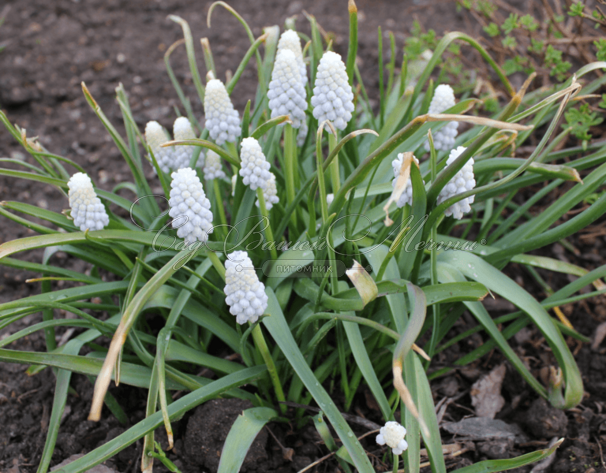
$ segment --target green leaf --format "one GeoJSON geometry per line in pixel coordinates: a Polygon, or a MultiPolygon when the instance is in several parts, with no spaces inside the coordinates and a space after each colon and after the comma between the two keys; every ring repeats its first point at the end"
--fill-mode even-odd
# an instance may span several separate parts
{"type": "Polygon", "coordinates": [[[263,407],[257,407],[244,410],[238,417],[232,426],[226,439],[222,451],[218,469],[218,473],[238,473],[242,465],[250,447],[258,434],[265,424],[274,418],[278,417],[278,413],[274,409],[263,407]]]}
{"type": "Polygon", "coordinates": [[[334,403],[330,396],[319,382],[310,368],[298,347],[290,331],[278,302],[271,288],[266,288],[266,292],[269,298],[268,312],[271,316],[262,318],[262,322],[270,333],[292,367],[307,389],[324,412],[347,450],[360,473],[374,473],[374,470],[362,446],[334,403]]]}
{"type": "Polygon", "coordinates": [[[544,459],[553,454],[562,443],[564,439],[560,439],[556,444],[549,448],[529,453],[515,458],[498,460],[490,460],[484,461],[462,468],[453,471],[452,473],[493,473],[505,471],[527,465],[544,459]]]}
{"type": "Polygon", "coordinates": [[[565,386],[564,404],[554,406],[560,408],[570,408],[576,406],[583,398],[583,382],[577,365],[561,333],[549,315],[539,302],[521,287],[501,272],[477,256],[466,252],[446,253],[439,254],[439,260],[447,263],[455,267],[468,278],[480,281],[492,291],[500,295],[517,306],[533,320],[545,338],[564,373],[565,386]]]}
{"type": "MultiPolygon", "coordinates": [[[[147,433],[161,426],[163,422],[161,411],[146,418],[122,434],[98,448],[62,468],[61,473],[79,473],[84,472],[110,458],[141,438],[147,433]]],[[[247,384],[261,377],[267,370],[263,367],[248,368],[214,381],[179,399],[168,406],[168,412],[171,420],[179,418],[188,411],[205,402],[233,388],[247,384]]]]}

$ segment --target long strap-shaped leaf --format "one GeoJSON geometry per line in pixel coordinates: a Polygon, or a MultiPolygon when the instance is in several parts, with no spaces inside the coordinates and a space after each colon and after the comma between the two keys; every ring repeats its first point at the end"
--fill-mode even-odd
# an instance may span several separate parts
{"type": "Polygon", "coordinates": [[[446,252],[439,255],[439,260],[447,263],[455,267],[468,278],[480,281],[488,288],[511,302],[525,312],[532,319],[544,336],[564,373],[565,384],[564,403],[555,407],[568,409],[575,406],[582,400],[583,392],[583,382],[577,365],[562,335],[553,321],[544,308],[527,292],[508,277],[479,257],[470,253],[460,251],[455,253],[446,252]]]}
{"type": "MultiPolygon", "coordinates": [[[[118,327],[112,339],[104,364],[95,384],[95,386],[89,419],[97,422],[100,418],[103,401],[111,380],[112,373],[118,361],[122,348],[135,321],[147,302],[162,286],[166,281],[176,273],[185,262],[183,255],[178,253],[155,274],[134,297],[125,309],[118,327]]],[[[118,373],[116,373],[116,381],[118,384],[118,373]]],[[[196,252],[190,255],[194,257],[196,252]]]]}
{"type": "MultiPolygon", "coordinates": [[[[63,473],[77,473],[84,472],[110,458],[141,438],[147,433],[162,425],[162,412],[157,412],[140,422],[122,434],[81,458],[61,468],[63,473]]],[[[258,366],[249,368],[221,378],[179,399],[168,406],[168,412],[171,420],[179,417],[188,411],[205,402],[233,388],[249,383],[262,376],[267,370],[263,367],[258,366]]]]}
{"type": "Polygon", "coordinates": [[[325,414],[349,453],[356,467],[360,473],[374,473],[374,470],[363,448],[331,398],[317,379],[308,365],[291,333],[272,288],[266,288],[266,292],[269,298],[268,312],[271,316],[263,318],[262,322],[268,330],[294,370],[325,414]]]}
{"type": "MultiPolygon", "coordinates": [[[[135,243],[150,246],[155,250],[161,251],[171,249],[179,249],[184,247],[183,241],[180,239],[163,236],[159,233],[158,234],[149,232],[121,230],[102,230],[98,231],[90,232],[90,236],[100,241],[106,242],[110,245],[112,241],[119,241],[135,243]]],[[[18,252],[34,249],[65,244],[87,243],[88,242],[85,232],[73,232],[75,233],[42,235],[13,240],[0,245],[0,258],[14,254],[18,252]]],[[[223,251],[225,244],[218,242],[206,242],[205,247],[215,251],[223,251]]],[[[184,257],[192,251],[185,248],[182,252],[184,257]]],[[[191,248],[195,249],[193,245],[191,248]]]]}
{"type": "MultiPolygon", "coordinates": [[[[53,407],[42,457],[37,472],[40,473],[47,473],[56,442],[62,417],[66,403],[72,371],[70,370],[61,369],[57,371],[56,384],[53,403],[53,407]]],[[[65,353],[71,355],[77,355],[84,342],[79,340],[71,340],[66,344],[65,353]]]]}
{"type": "Polygon", "coordinates": [[[218,469],[218,473],[238,473],[245,459],[247,453],[257,435],[267,422],[274,418],[278,417],[278,413],[273,409],[265,407],[256,407],[244,411],[240,414],[231,428],[225,441],[222,451],[218,469]]]}

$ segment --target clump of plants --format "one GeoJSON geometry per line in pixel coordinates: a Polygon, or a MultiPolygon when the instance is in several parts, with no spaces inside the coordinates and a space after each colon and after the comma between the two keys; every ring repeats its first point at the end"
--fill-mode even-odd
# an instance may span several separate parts
{"type": "MultiPolygon", "coordinates": [[[[592,271],[532,252],[577,233],[606,212],[606,193],[564,222],[561,218],[604,186],[606,147],[587,138],[586,148],[560,146],[572,129],[559,127],[576,96],[595,93],[604,81],[592,74],[606,67],[604,62],[586,64],[563,82],[527,93],[535,73],[516,91],[488,51],[467,34],[455,32],[435,41],[435,48],[418,73],[394,62],[380,77],[380,108],[373,112],[357,64],[357,8],[349,1],[350,38],[345,58],[334,52],[322,37],[316,19],[310,16],[311,36],[272,26],[256,39],[246,21],[224,2],[215,2],[208,11],[209,23],[216,6],[227,8],[246,30],[252,44],[230,80],[221,81],[208,44],[203,42],[207,81],[203,80],[195,60],[193,36],[185,19],[170,17],[182,27],[193,80],[205,113],[204,127],[196,118],[169,63],[176,44],[166,52],[167,71],[183,106],[172,133],[151,121],[142,132],[132,118],[125,89],[116,89],[127,137],[121,137],[82,83],[86,100],[107,130],[132,171],[132,180],[107,191],[96,187],[81,165],[49,151],[1,113],[1,122],[36,161],[21,170],[0,169],[2,175],[54,185],[65,194],[66,212],[57,213],[20,202],[4,201],[0,207],[2,216],[39,234],[0,245],[0,264],[40,273],[41,294],[0,305],[0,322],[3,327],[39,311],[43,320],[0,341],[0,361],[52,367],[56,370],[55,398],[39,472],[48,471],[73,372],[97,378],[89,420],[106,415],[127,419],[120,402],[107,391],[113,380],[148,390],[146,418],[119,436],[61,469],[65,472],[83,472],[143,438],[142,471],[152,471],[155,459],[176,470],[154,440],[154,430],[165,429],[172,449],[172,422],[211,398],[237,397],[254,403],[233,425],[222,453],[219,472],[237,472],[255,436],[268,421],[307,420],[305,412],[288,410],[288,402],[316,406],[322,411],[313,419],[323,440],[344,471],[419,471],[421,444],[426,449],[432,471],[445,472],[447,468],[429,383],[498,349],[529,386],[558,409],[575,407],[583,399],[583,381],[564,336],[586,342],[557,307],[603,293],[606,266],[592,271]],[[476,49],[508,95],[491,116],[480,116],[481,100],[430,78],[441,69],[443,53],[461,43],[476,49]],[[576,280],[539,301],[503,272],[510,263],[578,276],[576,280]],[[358,438],[341,412],[350,410],[363,386],[367,386],[380,409],[383,427],[358,438]],[[507,341],[530,323],[541,332],[552,353],[551,364],[527,366],[507,341]],[[235,110],[230,97],[250,60],[257,64],[258,88],[243,110],[235,110]],[[486,343],[443,366],[432,363],[444,349],[479,331],[484,332],[486,343]],[[40,329],[45,334],[47,353],[22,352],[4,347],[40,329]],[[491,292],[517,305],[518,311],[494,319],[481,302],[491,292]],[[85,274],[60,266],[53,257],[59,250],[87,263],[85,274]],[[453,338],[448,334],[466,310],[477,320],[477,327],[453,338]],[[56,345],[55,328],[76,327],[80,332],[61,347],[56,345]],[[153,167],[164,194],[157,200],[144,173],[153,167]],[[27,262],[14,257],[23,251],[45,248],[41,262],[27,262]],[[533,212],[540,199],[557,188],[559,195],[541,214],[533,212]],[[159,333],[152,332],[145,319],[151,313],[165,320],[159,333]],[[538,143],[527,158],[516,157],[516,149],[534,139],[538,143]],[[544,186],[520,204],[513,197],[538,183],[544,186]],[[213,377],[200,377],[200,366],[212,370],[213,377]],[[60,280],[72,283],[66,290],[53,287],[60,280]],[[56,318],[59,310],[74,314],[76,318],[56,318]],[[337,445],[323,419],[329,423],[341,442],[337,445]],[[592,283],[596,290],[585,294],[579,291],[592,283]],[[532,373],[541,370],[548,374],[539,381],[532,373]],[[86,344],[92,350],[86,357],[79,354],[86,344]]],[[[559,444],[512,459],[476,463],[457,472],[502,471],[537,461],[553,453],[559,444]]]]}

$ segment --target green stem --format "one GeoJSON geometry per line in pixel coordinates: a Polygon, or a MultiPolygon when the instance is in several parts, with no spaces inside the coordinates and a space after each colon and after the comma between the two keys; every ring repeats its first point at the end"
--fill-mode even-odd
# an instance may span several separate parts
{"type": "Polygon", "coordinates": [[[394,454],[393,467],[393,473],[398,473],[399,463],[399,455],[394,454]]]}
{"type": "MultiPolygon", "coordinates": [[[[332,187],[333,193],[336,194],[340,187],[339,158],[338,153],[334,158],[330,166],[332,187]]],[[[338,141],[338,137],[329,132],[328,138],[329,142],[329,152],[332,152],[335,148],[338,141]]]]}
{"type": "Polygon", "coordinates": [[[221,226],[221,235],[224,239],[227,237],[227,221],[225,211],[221,194],[220,189],[219,179],[213,179],[213,184],[216,203],[218,209],[221,226]]]}
{"type": "Polygon", "coordinates": [[[225,279],[225,268],[223,264],[220,260],[216,252],[210,251],[208,253],[208,257],[214,267],[219,275],[224,281],[225,279]]]}
{"type": "MultiPolygon", "coordinates": [[[[294,201],[296,193],[295,185],[296,177],[295,175],[298,169],[297,162],[296,140],[293,127],[289,124],[286,124],[284,128],[284,142],[285,164],[285,174],[287,197],[287,201],[289,205],[294,201]]],[[[297,222],[296,216],[296,212],[291,213],[291,222],[294,228],[297,222]]]]}
{"type": "Polygon", "coordinates": [[[260,325],[257,324],[253,329],[252,332],[254,342],[257,349],[260,353],[264,360],[274,387],[276,396],[280,404],[280,411],[285,414],[286,410],[285,399],[284,393],[277,370],[261,329],[260,325]]]}
{"type": "Polygon", "coordinates": [[[278,259],[276,244],[271,227],[263,193],[263,191],[259,186],[257,189],[257,195],[259,203],[259,207],[262,215],[267,224],[264,229],[266,239],[270,244],[270,250],[271,256],[274,261],[278,259]]]}

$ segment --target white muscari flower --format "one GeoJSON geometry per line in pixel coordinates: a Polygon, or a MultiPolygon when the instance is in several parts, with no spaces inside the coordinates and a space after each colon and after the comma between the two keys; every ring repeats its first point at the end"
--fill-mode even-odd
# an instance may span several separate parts
{"type": "Polygon", "coordinates": [[[311,103],[314,108],[313,113],[314,117],[321,123],[325,120],[330,120],[337,129],[344,130],[351,119],[354,108],[353,100],[354,96],[350,85],[349,84],[345,65],[341,59],[340,55],[331,51],[326,51],[320,61],[316,76],[311,103]]]}
{"type": "Polygon", "coordinates": [[[204,242],[208,240],[208,235],[213,232],[213,215],[210,209],[211,205],[205,194],[201,183],[195,171],[190,168],[183,168],[172,173],[172,178],[169,205],[170,209],[169,214],[173,219],[172,227],[177,229],[177,235],[190,243],[197,241],[204,242]]]}
{"type": "MultiPolygon", "coordinates": [[[[468,191],[475,188],[476,183],[473,169],[474,159],[470,158],[466,163],[462,169],[444,186],[439,195],[437,201],[438,205],[450,198],[461,193],[468,191]]],[[[456,219],[460,220],[464,214],[471,211],[470,204],[474,202],[475,196],[470,196],[452,205],[444,211],[446,216],[452,216],[456,219]]],[[[466,149],[466,147],[460,146],[455,149],[451,150],[446,166],[447,167],[459,157],[466,149]]]]}
{"type": "Polygon", "coordinates": [[[243,179],[243,183],[248,186],[254,191],[259,187],[265,189],[270,178],[270,165],[262,151],[261,147],[256,139],[250,137],[242,140],[240,156],[241,158],[241,167],[239,173],[243,179]]]}
{"type": "Polygon", "coordinates": [[[328,193],[326,197],[327,204],[330,206],[334,200],[334,194],[332,193],[328,193]]]}
{"type": "Polygon", "coordinates": [[[221,179],[227,177],[222,168],[221,158],[215,151],[209,150],[207,154],[203,170],[205,180],[209,180],[218,178],[221,179]]]}
{"type": "Polygon", "coordinates": [[[145,130],[145,135],[146,141],[152,152],[161,170],[165,173],[169,173],[174,159],[174,147],[161,147],[162,144],[167,143],[169,139],[162,127],[157,121],[151,121],[147,123],[145,130]]]}
{"type": "Polygon", "coordinates": [[[404,438],[406,434],[406,429],[396,421],[389,421],[381,428],[379,433],[376,438],[376,442],[380,445],[386,445],[392,449],[392,451],[395,455],[399,455],[408,448],[408,444],[404,438]]]}
{"type": "MultiPolygon", "coordinates": [[[[267,182],[267,186],[263,189],[263,193],[266,209],[269,211],[273,206],[275,204],[279,202],[279,198],[277,195],[277,191],[275,175],[270,172],[270,176],[267,182]]],[[[259,203],[258,198],[255,204],[259,208],[259,203]]]]}
{"type": "MultiPolygon", "coordinates": [[[[430,114],[439,114],[454,106],[456,102],[453,89],[449,85],[441,84],[436,87],[428,112],[430,114]]],[[[458,131],[459,122],[454,121],[450,121],[433,135],[434,147],[437,151],[446,151],[453,148],[458,131]]],[[[425,141],[425,146],[426,152],[430,150],[429,142],[425,141]]]]}
{"type": "Polygon", "coordinates": [[[308,132],[308,128],[307,121],[304,119],[301,123],[301,125],[298,132],[296,142],[297,140],[297,146],[302,147],[305,142],[308,132]]]}
{"type": "MultiPolygon", "coordinates": [[[[173,163],[169,167],[173,170],[177,170],[183,168],[188,167],[196,147],[180,145],[174,147],[173,163]]],[[[195,139],[197,138],[189,120],[185,117],[180,117],[175,120],[173,128],[174,141],[182,141],[195,139]]],[[[198,165],[203,165],[204,159],[204,153],[201,152],[198,159],[198,165]]]]}
{"type": "Polygon", "coordinates": [[[266,309],[268,304],[268,297],[265,292],[265,285],[259,281],[253,265],[246,251],[236,251],[227,256],[225,264],[225,280],[226,284],[224,290],[226,297],[226,302],[230,307],[230,313],[236,316],[236,322],[242,325],[248,322],[256,322],[266,309]]]}
{"type": "Polygon", "coordinates": [[[222,82],[217,79],[212,79],[207,83],[205,93],[204,102],[205,120],[206,118],[205,126],[209,131],[209,136],[219,145],[223,145],[226,141],[234,143],[241,132],[239,114],[234,108],[230,98],[222,82]]]}
{"type": "MultiPolygon", "coordinates": [[[[396,204],[400,208],[407,204],[412,205],[413,193],[411,179],[409,175],[407,182],[406,187],[404,191],[400,196],[396,204]]],[[[395,188],[399,174],[400,175],[403,159],[403,153],[398,153],[397,158],[392,161],[392,166],[394,175],[394,179],[392,181],[392,188],[395,188]]],[[[419,162],[417,158],[413,156],[414,161],[418,164],[419,162]]]]}
{"type": "Polygon", "coordinates": [[[303,85],[306,85],[307,81],[307,71],[302,52],[300,39],[297,33],[293,30],[287,30],[281,34],[277,48],[277,54],[285,50],[289,50],[293,52],[299,68],[303,85]]]}
{"type": "Polygon", "coordinates": [[[267,94],[269,101],[268,106],[272,112],[270,117],[274,118],[283,115],[288,115],[291,119],[293,128],[299,128],[305,120],[305,111],[307,108],[306,93],[305,88],[296,59],[295,54],[290,50],[286,49],[278,52],[271,78],[267,94]]]}
{"type": "Polygon", "coordinates": [[[91,180],[88,175],[80,172],[73,175],[68,182],[69,194],[69,202],[74,223],[82,231],[91,230],[89,231],[102,230],[109,222],[109,218],[103,205],[94,190],[91,180]]]}

